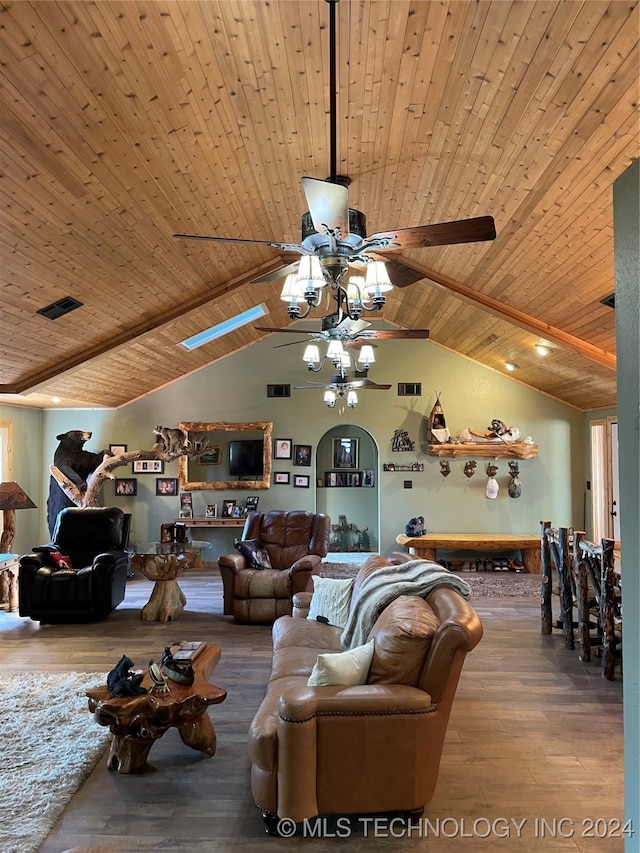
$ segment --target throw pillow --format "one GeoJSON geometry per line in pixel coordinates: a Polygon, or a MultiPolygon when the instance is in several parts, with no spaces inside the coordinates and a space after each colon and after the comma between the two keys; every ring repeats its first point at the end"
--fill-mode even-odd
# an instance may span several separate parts
{"type": "Polygon", "coordinates": [[[344,628],[348,617],[354,578],[341,579],[325,578],[312,574],[314,589],[307,618],[316,621],[321,621],[337,627],[344,628]]]}
{"type": "Polygon", "coordinates": [[[234,540],[234,546],[246,560],[249,567],[259,569],[272,569],[270,559],[266,548],[258,538],[247,540],[234,540]]]}
{"type": "Polygon", "coordinates": [[[339,653],[327,653],[319,654],[307,683],[310,686],[328,686],[332,685],[347,686],[358,685],[366,683],[374,651],[374,641],[370,640],[365,645],[339,653]]]}
{"type": "Polygon", "coordinates": [[[73,570],[73,566],[69,557],[57,551],[53,551],[48,554],[56,569],[64,569],[73,570]]]}

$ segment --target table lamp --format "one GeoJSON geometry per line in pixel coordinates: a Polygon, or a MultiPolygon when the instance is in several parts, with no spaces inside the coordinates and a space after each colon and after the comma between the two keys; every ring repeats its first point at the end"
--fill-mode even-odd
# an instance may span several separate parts
{"type": "Polygon", "coordinates": [[[10,553],[14,538],[15,532],[15,510],[19,509],[36,508],[36,506],[26,493],[16,482],[9,481],[0,483],[0,508],[3,512],[3,530],[0,539],[0,553],[10,553]]]}

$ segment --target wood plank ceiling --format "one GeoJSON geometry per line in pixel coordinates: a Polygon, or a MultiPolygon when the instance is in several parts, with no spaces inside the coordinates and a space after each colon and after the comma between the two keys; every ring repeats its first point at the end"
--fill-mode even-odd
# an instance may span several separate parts
{"type": "MultiPolygon", "coordinates": [[[[269,310],[268,326],[289,323],[279,295],[281,282],[244,286],[254,277],[283,264],[277,250],[259,245],[172,240],[175,231],[298,243],[300,215],[306,208],[300,176],[326,177],[329,172],[327,3],[322,0],[260,2],[143,0],[120,2],[6,2],[0,3],[1,294],[0,401],[47,405],[54,394],[69,404],[118,407],[262,337],[250,326],[188,354],[175,342],[262,300],[269,310]],[[68,295],[84,305],[54,322],[35,312],[68,295]]],[[[369,232],[491,214],[499,235],[494,242],[404,251],[402,259],[425,278],[392,293],[382,317],[404,328],[429,327],[433,341],[503,372],[505,359],[519,364],[518,380],[581,409],[615,406],[615,313],[599,302],[613,290],[612,183],[639,154],[638,2],[505,2],[342,1],[338,5],[338,173],[350,176],[349,203],[366,214],[369,232]],[[553,346],[553,358],[537,359],[531,346],[542,338],[553,346]]]]}

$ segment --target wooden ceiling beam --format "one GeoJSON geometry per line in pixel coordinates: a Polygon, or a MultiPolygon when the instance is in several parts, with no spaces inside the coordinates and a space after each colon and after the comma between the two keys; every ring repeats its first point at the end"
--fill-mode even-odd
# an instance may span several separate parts
{"type": "Polygon", "coordinates": [[[616,355],[600,348],[537,318],[475,290],[448,276],[424,265],[411,258],[397,256],[394,260],[410,268],[435,284],[445,289],[462,300],[486,311],[521,328],[540,336],[550,343],[554,343],[610,369],[616,371],[616,355]]]}
{"type": "Polygon", "coordinates": [[[135,325],[92,347],[86,348],[42,370],[26,376],[13,383],[0,384],[0,394],[18,394],[34,390],[58,376],[82,365],[93,359],[112,352],[146,334],[152,332],[213,301],[226,296],[256,279],[281,268],[284,262],[281,256],[257,266],[250,272],[234,278],[225,283],[175,306],[151,318],[135,325]]]}

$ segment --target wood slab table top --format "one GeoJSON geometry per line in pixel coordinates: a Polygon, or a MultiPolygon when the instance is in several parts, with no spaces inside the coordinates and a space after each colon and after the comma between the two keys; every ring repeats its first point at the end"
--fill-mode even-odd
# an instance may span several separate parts
{"type": "Polygon", "coordinates": [[[492,533],[428,533],[422,536],[414,537],[400,535],[396,538],[396,542],[406,547],[414,547],[427,546],[451,549],[472,550],[479,547],[485,550],[494,550],[512,548],[514,549],[540,547],[540,534],[532,534],[512,533],[508,534],[492,533]]]}
{"type": "Polygon", "coordinates": [[[540,574],[541,539],[539,534],[510,533],[506,534],[492,533],[428,533],[421,536],[411,537],[403,534],[396,536],[396,543],[407,548],[420,559],[436,560],[438,549],[482,551],[520,550],[525,570],[530,573],[540,574]]]}
{"type": "MultiPolygon", "coordinates": [[[[148,693],[136,696],[113,697],[106,685],[86,689],[90,710],[100,725],[109,727],[113,737],[108,759],[108,768],[122,773],[130,773],[144,769],[152,744],[171,727],[176,727],[185,745],[213,756],[216,750],[216,737],[213,725],[206,711],[208,706],[221,703],[226,699],[227,692],[207,680],[221,658],[221,647],[213,644],[207,646],[193,661],[195,677],[192,685],[183,685],[169,679],[167,683],[170,689],[167,693],[148,693]]],[[[147,671],[141,685],[150,691],[153,683],[147,671]]]]}

